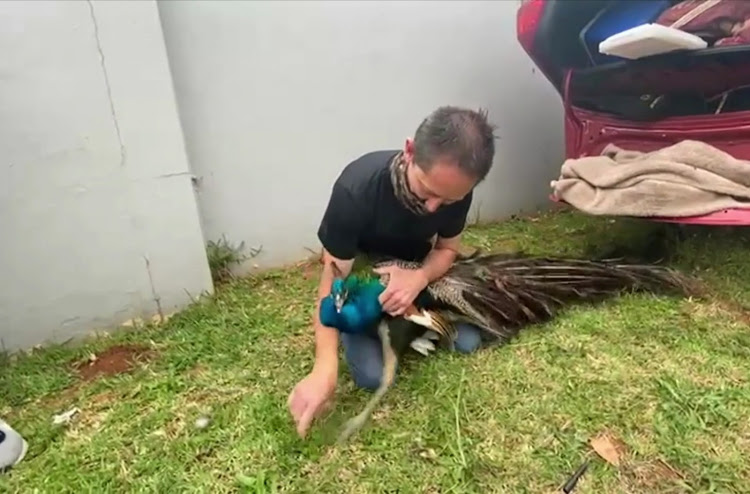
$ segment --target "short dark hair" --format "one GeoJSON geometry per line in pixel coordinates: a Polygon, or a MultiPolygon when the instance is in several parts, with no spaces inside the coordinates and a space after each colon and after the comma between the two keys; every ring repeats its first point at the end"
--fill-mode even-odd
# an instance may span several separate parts
{"type": "Polygon", "coordinates": [[[461,169],[482,182],[492,167],[495,149],[494,142],[495,137],[494,133],[495,127],[487,121],[487,112],[483,110],[476,111],[452,106],[444,106],[437,109],[421,122],[414,136],[414,160],[419,167],[428,170],[438,158],[447,158],[455,160],[461,169]]]}

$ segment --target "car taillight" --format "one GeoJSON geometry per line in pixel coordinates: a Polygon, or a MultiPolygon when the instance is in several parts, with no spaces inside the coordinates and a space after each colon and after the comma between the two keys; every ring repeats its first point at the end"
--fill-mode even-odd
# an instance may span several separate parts
{"type": "Polygon", "coordinates": [[[520,43],[526,52],[530,54],[533,47],[534,38],[544,10],[545,4],[545,0],[525,0],[517,12],[517,37],[520,43]]]}

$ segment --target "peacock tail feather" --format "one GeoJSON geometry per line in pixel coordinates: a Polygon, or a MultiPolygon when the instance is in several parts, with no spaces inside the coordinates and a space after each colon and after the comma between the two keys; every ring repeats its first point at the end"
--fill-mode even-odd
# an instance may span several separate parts
{"type": "MultiPolygon", "coordinates": [[[[429,284],[424,295],[417,302],[418,307],[437,314],[443,325],[442,335],[454,334],[444,328],[446,323],[468,322],[482,329],[485,342],[504,343],[516,336],[520,329],[526,326],[547,321],[556,316],[560,310],[573,303],[594,302],[628,291],[690,295],[697,292],[697,286],[689,279],[675,270],[662,266],[623,263],[617,260],[590,260],[570,258],[538,257],[513,254],[488,254],[460,260],[442,277],[429,284]]],[[[391,260],[381,262],[377,266],[396,265],[406,269],[417,269],[420,263],[391,260]]]]}

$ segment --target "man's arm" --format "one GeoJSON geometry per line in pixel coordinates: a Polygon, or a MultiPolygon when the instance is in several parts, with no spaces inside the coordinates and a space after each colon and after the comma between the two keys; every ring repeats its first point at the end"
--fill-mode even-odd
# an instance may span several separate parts
{"type": "Polygon", "coordinates": [[[455,205],[451,220],[444,225],[438,232],[437,240],[431,251],[424,260],[421,270],[425,276],[427,284],[439,278],[445,274],[456,260],[460,247],[461,239],[461,235],[465,227],[467,217],[473,198],[473,190],[459,203],[455,205]]]}
{"type": "Polygon", "coordinates": [[[450,238],[446,238],[438,237],[434,246],[425,259],[421,268],[422,272],[425,278],[427,284],[443,276],[450,268],[456,260],[460,246],[461,236],[460,234],[450,238]]]}
{"type": "Polygon", "coordinates": [[[304,438],[314,419],[334,394],[338,375],[338,335],[335,329],[323,326],[319,319],[320,302],[324,297],[329,295],[334,277],[333,263],[345,276],[351,271],[356,253],[358,241],[365,217],[358,202],[349,190],[336,181],[325,213],[318,230],[318,237],[323,246],[323,267],[317,292],[313,322],[315,337],[315,362],[312,371],[293,388],[288,400],[288,407],[294,419],[298,434],[304,438]]]}
{"type": "Polygon", "coordinates": [[[471,204],[472,194],[470,194],[457,205],[452,217],[437,233],[437,239],[433,247],[424,260],[420,269],[416,270],[403,270],[393,266],[376,270],[380,274],[389,274],[389,279],[387,289],[379,296],[384,311],[394,316],[403,315],[421,291],[431,282],[441,277],[448,271],[455,261],[460,247],[461,234],[465,226],[468,210],[471,204]]]}
{"type": "Polygon", "coordinates": [[[457,256],[458,246],[460,242],[460,234],[450,238],[438,238],[433,248],[428,254],[420,268],[416,270],[399,268],[398,266],[392,266],[376,269],[376,273],[389,275],[388,285],[380,296],[380,300],[384,311],[394,316],[403,315],[418,295],[430,282],[443,276],[452,265],[457,256]]]}
{"type": "Polygon", "coordinates": [[[315,337],[315,362],[313,370],[335,375],[338,371],[338,334],[335,329],[324,326],[320,321],[319,313],[321,300],[329,295],[334,276],[332,262],[340,270],[343,276],[347,276],[351,271],[353,264],[353,260],[341,260],[334,257],[324,248],[322,260],[323,266],[318,289],[313,322],[315,337]]]}
{"type": "Polygon", "coordinates": [[[335,329],[325,327],[320,322],[318,313],[321,299],[328,295],[334,275],[331,263],[336,262],[337,267],[341,270],[348,273],[351,269],[352,262],[338,262],[325,250],[323,256],[324,265],[318,290],[318,297],[314,317],[314,327],[316,343],[316,354],[313,370],[294,387],[288,398],[288,406],[296,425],[297,432],[301,437],[305,437],[315,417],[319,415],[324,406],[334,394],[338,375],[338,336],[335,329]]]}
{"type": "Polygon", "coordinates": [[[319,309],[321,300],[329,295],[334,275],[332,267],[333,262],[344,277],[351,272],[357,250],[357,243],[365,220],[365,216],[358,203],[347,188],[336,183],[333,188],[330,199],[318,231],[318,236],[323,246],[323,267],[316,302],[316,306],[313,323],[314,327],[316,344],[314,370],[322,370],[328,372],[337,372],[338,359],[337,355],[338,345],[338,335],[335,329],[323,326],[319,318],[319,309]]]}

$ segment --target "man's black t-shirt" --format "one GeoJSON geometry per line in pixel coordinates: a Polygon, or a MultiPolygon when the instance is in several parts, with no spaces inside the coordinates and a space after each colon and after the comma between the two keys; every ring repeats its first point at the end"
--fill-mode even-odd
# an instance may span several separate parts
{"type": "Polygon", "coordinates": [[[348,164],[333,186],[331,197],[318,231],[318,237],[327,251],[337,259],[353,259],[359,251],[370,255],[395,257],[403,260],[420,261],[431,251],[431,239],[435,234],[444,238],[454,237],[463,231],[472,199],[472,192],[466,195],[462,200],[440,208],[434,213],[424,216],[414,214],[400,203],[394,194],[389,167],[391,160],[399,151],[388,150],[369,153],[348,164]]]}

